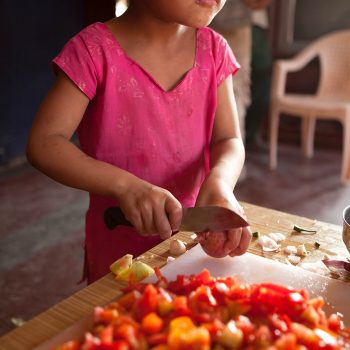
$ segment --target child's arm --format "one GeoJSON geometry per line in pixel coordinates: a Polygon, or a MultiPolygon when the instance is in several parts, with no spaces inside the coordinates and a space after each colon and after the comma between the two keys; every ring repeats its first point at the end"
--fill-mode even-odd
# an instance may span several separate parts
{"type": "MultiPolygon", "coordinates": [[[[232,76],[230,76],[218,87],[218,105],[215,120],[211,145],[211,169],[209,174],[203,183],[197,201],[196,205],[217,205],[227,207],[243,213],[243,210],[232,193],[243,166],[245,154],[244,147],[240,132],[237,111],[232,85],[232,76]]],[[[247,250],[251,237],[251,231],[247,228],[232,230],[227,230],[227,240],[225,247],[227,254],[234,255],[238,255],[242,254],[247,250]]]]}
{"type": "Polygon", "coordinates": [[[181,205],[170,192],[146,182],[127,172],[110,164],[96,160],[88,156],[70,141],[81,120],[88,105],[89,100],[64,73],[60,72],[56,82],[41,105],[30,133],[27,148],[27,155],[29,160],[33,165],[53,179],[63,184],[90,192],[113,197],[117,199],[122,210],[127,217],[133,224],[140,234],[158,234],[163,238],[168,238],[173,230],[177,229],[181,221],[182,211],[181,205]]]}

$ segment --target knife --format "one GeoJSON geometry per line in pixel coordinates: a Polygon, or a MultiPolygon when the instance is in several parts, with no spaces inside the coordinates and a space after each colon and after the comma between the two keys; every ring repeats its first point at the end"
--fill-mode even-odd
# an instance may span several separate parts
{"type": "MultiPolygon", "coordinates": [[[[217,206],[205,206],[203,207],[193,207],[183,208],[183,212],[182,221],[179,228],[179,231],[192,232],[221,231],[229,229],[249,226],[248,222],[239,214],[229,209],[217,206]]],[[[104,217],[105,226],[111,230],[115,228],[119,225],[126,226],[132,226],[131,222],[126,219],[122,211],[119,207],[111,207],[105,210],[104,217]]]]}

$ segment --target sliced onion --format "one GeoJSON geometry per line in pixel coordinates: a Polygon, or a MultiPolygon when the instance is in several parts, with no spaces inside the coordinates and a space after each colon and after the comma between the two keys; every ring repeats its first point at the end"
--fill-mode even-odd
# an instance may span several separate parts
{"type": "Polygon", "coordinates": [[[322,260],[322,262],[329,268],[343,270],[349,271],[350,273],[350,262],[343,260],[327,259],[322,260]]]}

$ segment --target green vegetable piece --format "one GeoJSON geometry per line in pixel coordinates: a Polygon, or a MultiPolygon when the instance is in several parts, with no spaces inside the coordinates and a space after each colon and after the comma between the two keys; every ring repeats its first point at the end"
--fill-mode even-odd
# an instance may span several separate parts
{"type": "Polygon", "coordinates": [[[305,234],[314,234],[318,231],[314,230],[313,230],[301,227],[297,225],[294,225],[293,228],[294,231],[305,234]]]}
{"type": "Polygon", "coordinates": [[[252,233],[253,238],[259,238],[260,236],[260,232],[258,231],[256,231],[252,233]]]}
{"type": "Polygon", "coordinates": [[[315,242],[314,245],[317,250],[320,246],[320,243],[319,242],[315,242]]]}

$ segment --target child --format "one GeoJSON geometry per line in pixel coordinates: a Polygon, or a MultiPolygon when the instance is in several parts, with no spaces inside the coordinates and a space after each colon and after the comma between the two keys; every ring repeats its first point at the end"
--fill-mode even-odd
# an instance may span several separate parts
{"type": "MultiPolygon", "coordinates": [[[[139,255],[170,236],[180,225],[183,206],[219,205],[242,211],[233,194],[233,190],[244,161],[244,149],[240,134],[231,77],[239,67],[225,40],[211,29],[205,28],[224,4],[225,0],[131,0],[128,9],[122,16],[105,23],[96,23],[83,30],[69,41],[53,62],[57,80],[40,107],[30,134],[27,149],[28,158],[34,166],[61,183],[90,192],[90,203],[86,218],[86,263],[85,275],[90,283],[106,274],[111,263],[126,253],[139,255]],[[109,207],[118,205],[136,229],[121,227],[110,232],[104,225],[103,212],[109,207]],[[81,149],[69,141],[77,129],[81,149]]],[[[246,251],[252,235],[247,227],[226,231],[225,255],[240,255],[246,251]]]]}

